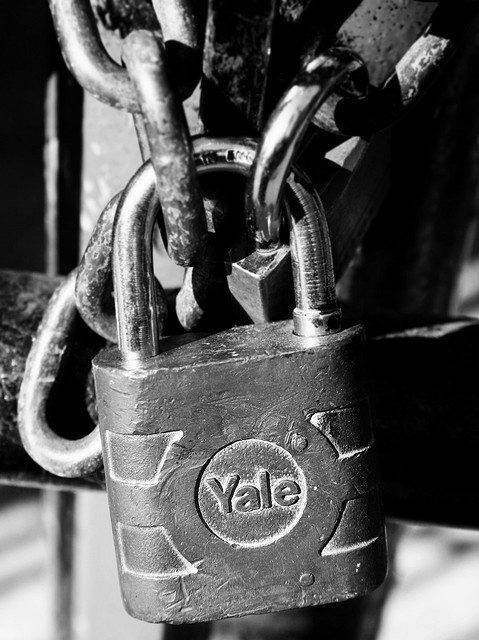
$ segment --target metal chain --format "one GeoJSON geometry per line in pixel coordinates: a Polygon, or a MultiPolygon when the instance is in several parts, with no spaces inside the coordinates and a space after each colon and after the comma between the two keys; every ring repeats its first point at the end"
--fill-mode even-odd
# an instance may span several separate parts
{"type": "Polygon", "coordinates": [[[169,256],[180,266],[189,266],[199,262],[205,254],[207,238],[206,220],[200,188],[194,165],[193,153],[186,119],[181,102],[170,79],[167,64],[165,48],[160,38],[148,31],[138,30],[128,34],[123,45],[123,58],[138,96],[156,178],[156,185],[162,208],[169,256]]]}
{"type": "MultiPolygon", "coordinates": [[[[66,65],[81,86],[99,100],[113,107],[135,113],[141,112],[141,107],[127,70],[112,59],[103,45],[89,0],[48,0],[59,42],[66,65]]],[[[176,27],[180,34],[179,38],[187,39],[191,43],[196,43],[195,47],[191,46],[191,58],[196,63],[184,67],[184,61],[177,56],[177,67],[172,69],[172,77],[182,100],[190,96],[199,81],[201,73],[201,64],[197,62],[202,43],[201,28],[201,19],[195,20],[193,14],[191,20],[186,20],[186,13],[178,8],[176,19],[176,27]]],[[[170,10],[168,16],[174,16],[176,1],[167,0],[170,10]]],[[[175,38],[175,30],[170,26],[169,34],[172,40],[175,38]]]]}
{"type": "MultiPolygon", "coordinates": [[[[403,57],[394,74],[379,91],[372,91],[367,98],[367,73],[364,63],[348,51],[332,49],[309,62],[279,103],[264,131],[257,153],[255,143],[248,140],[220,140],[199,138],[191,145],[180,101],[190,94],[201,75],[202,19],[188,21],[187,17],[199,8],[201,0],[155,3],[157,13],[166,28],[165,6],[177,15],[177,22],[185,32],[184,41],[195,53],[187,73],[178,70],[175,87],[170,83],[161,32],[134,31],[125,38],[123,50],[126,68],[113,61],[104,47],[88,0],[48,0],[65,61],[80,84],[96,97],[109,105],[141,115],[145,123],[148,142],[152,157],[131,180],[125,192],[135,193],[135,182],[148,183],[148,220],[154,220],[161,204],[171,256],[180,264],[191,265],[200,259],[207,237],[203,204],[195,172],[208,173],[211,168],[239,169],[247,176],[254,161],[247,188],[246,211],[255,214],[257,249],[277,249],[279,245],[280,219],[279,203],[294,158],[311,119],[324,130],[336,133],[370,132],[392,124],[417,100],[455,49],[457,39],[475,8],[473,3],[461,3],[460,10],[453,10],[450,2],[442,3],[427,30],[403,57]],[[440,37],[436,32],[438,25],[445,29],[440,37]]],[[[102,466],[101,446],[97,427],[85,438],[71,442],[56,435],[48,426],[46,406],[68,343],[78,308],[88,324],[99,334],[110,339],[115,339],[111,291],[113,217],[117,208],[129,208],[124,195],[117,195],[105,208],[77,273],[73,271],[53,296],[29,357],[19,400],[19,426],[24,447],[41,466],[58,475],[70,477],[89,474],[102,466]]],[[[160,304],[159,323],[165,323],[166,305],[163,289],[156,284],[160,304]]],[[[330,286],[331,298],[323,302],[326,315],[334,310],[334,288],[330,286]]],[[[142,256],[148,249],[141,238],[137,248],[142,256]]],[[[137,309],[135,318],[148,313],[146,309],[137,309]]],[[[142,335],[141,339],[154,345],[155,339],[142,335]]],[[[318,206],[308,219],[318,219],[318,206]]],[[[302,198],[293,188],[293,197],[302,198]]]]}
{"type": "MultiPolygon", "coordinates": [[[[316,114],[313,121],[320,128],[330,132],[351,135],[375,131],[395,124],[417,101],[435,79],[450,58],[477,9],[477,2],[463,0],[459,3],[441,2],[424,33],[409,49],[399,62],[394,73],[379,90],[373,88],[367,100],[352,100],[340,90],[316,114]]],[[[114,107],[137,113],[141,112],[141,106],[127,70],[112,60],[102,43],[89,0],[48,0],[65,62],[79,83],[96,98],[114,107]]],[[[182,100],[188,97],[198,83],[201,75],[201,61],[205,22],[205,0],[156,0],[154,7],[164,33],[172,76],[182,100]]]]}
{"type": "MultiPolygon", "coordinates": [[[[206,251],[207,238],[205,218],[181,104],[175,101],[175,91],[168,86],[164,44],[160,38],[147,31],[132,32],[124,42],[124,53],[127,69],[120,66],[111,59],[102,44],[89,0],[50,0],[50,6],[65,60],[81,84],[99,98],[114,106],[127,109],[143,117],[147,131],[147,138],[156,171],[157,183],[163,208],[168,248],[171,257],[179,264],[187,266],[197,263],[206,251]],[[167,127],[163,126],[165,112],[160,108],[167,103],[167,127]]],[[[443,3],[436,12],[426,32],[409,50],[398,65],[395,75],[387,81],[379,93],[372,91],[370,98],[365,98],[365,88],[357,92],[353,86],[338,82],[319,100],[307,121],[312,120],[323,129],[336,133],[355,133],[357,129],[370,131],[391,123],[403,114],[432,80],[457,43],[457,38],[474,9],[471,3],[461,4],[460,10],[452,10],[449,3],[443,3]],[[438,26],[445,28],[443,36],[434,35],[438,26]]],[[[155,3],[155,10],[170,39],[175,38],[200,59],[203,39],[205,10],[203,0],[164,0],[155,3]]],[[[263,206],[271,205],[271,196],[275,201],[270,209],[275,212],[273,223],[270,214],[267,220],[268,228],[258,228],[258,244],[278,244],[280,216],[278,210],[279,194],[274,192],[263,206]]],[[[247,196],[247,209],[251,212],[253,200],[257,204],[268,195],[260,190],[269,181],[263,177],[270,171],[259,171],[261,149],[247,196]],[[260,172],[265,184],[260,184],[260,172]]],[[[310,68],[319,62],[310,55],[304,72],[307,79],[310,68]]]]}

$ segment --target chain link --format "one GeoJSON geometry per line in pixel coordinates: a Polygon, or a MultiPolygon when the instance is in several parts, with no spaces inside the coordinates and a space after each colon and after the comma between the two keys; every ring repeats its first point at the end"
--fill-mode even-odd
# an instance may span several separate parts
{"type": "Polygon", "coordinates": [[[72,441],[57,435],[48,424],[48,403],[67,354],[75,329],[78,315],[74,293],[76,274],[75,269],[55,291],[47,307],[25,365],[25,372],[18,399],[18,426],[23,445],[33,460],[49,472],[64,477],[78,477],[90,474],[102,467],[102,451],[99,431],[97,427],[85,437],[72,441]]]}
{"type": "Polygon", "coordinates": [[[207,238],[206,220],[186,118],[180,101],[169,77],[165,49],[161,40],[149,31],[139,30],[127,35],[123,45],[123,57],[139,99],[156,179],[156,185],[161,203],[169,256],[179,265],[188,266],[199,262],[205,254],[207,238]]]}
{"type": "MultiPolygon", "coordinates": [[[[135,113],[141,112],[141,107],[127,70],[112,59],[103,44],[89,0],[49,0],[50,9],[65,63],[81,86],[99,100],[113,107],[135,113]]],[[[177,57],[177,67],[171,69],[171,74],[182,101],[190,96],[198,82],[201,74],[201,65],[197,61],[192,65],[190,61],[198,58],[198,49],[202,41],[199,32],[202,24],[191,20],[186,26],[179,23],[179,29],[183,32],[191,30],[189,40],[197,43],[197,47],[190,56],[188,67],[183,67],[185,61],[177,57]]],[[[172,0],[167,0],[167,4],[176,5],[172,0]]],[[[158,26],[158,33],[162,32],[158,26]]]]}

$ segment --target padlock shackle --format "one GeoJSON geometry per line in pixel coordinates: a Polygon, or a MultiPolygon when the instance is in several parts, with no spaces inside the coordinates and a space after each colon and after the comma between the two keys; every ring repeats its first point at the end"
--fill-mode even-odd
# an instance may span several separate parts
{"type": "MultiPolygon", "coordinates": [[[[95,225],[77,271],[75,290],[76,305],[83,320],[94,332],[112,343],[117,343],[117,328],[112,289],[112,271],[111,254],[113,225],[118,203],[121,196],[121,191],[110,200],[102,212],[95,225]]],[[[155,281],[156,300],[158,307],[158,320],[160,324],[160,334],[167,317],[167,302],[166,293],[159,283],[155,281]]]]}
{"type": "MultiPolygon", "coordinates": [[[[134,175],[123,192],[118,205],[113,234],[113,248],[112,259],[119,348],[125,360],[135,360],[159,355],[159,343],[152,262],[152,233],[155,220],[160,208],[160,203],[156,190],[154,168],[149,160],[134,175]]],[[[242,139],[209,139],[201,137],[193,141],[195,162],[199,174],[221,171],[232,171],[247,176],[254,158],[256,144],[254,140],[242,139]]]]}
{"type": "Polygon", "coordinates": [[[290,175],[286,183],[285,201],[290,233],[290,247],[296,307],[293,311],[293,330],[296,335],[306,337],[316,337],[338,332],[341,328],[341,311],[337,304],[332,252],[326,215],[320,197],[306,174],[296,169],[290,175]]]}
{"type": "MultiPolygon", "coordinates": [[[[155,356],[160,353],[152,262],[152,233],[154,222],[160,208],[160,203],[156,192],[154,170],[149,160],[138,171],[126,187],[119,202],[114,226],[112,260],[119,348],[125,361],[136,361],[155,356]]],[[[310,183],[299,175],[290,181],[287,193],[287,203],[291,197],[291,242],[293,254],[293,269],[296,285],[295,333],[299,335],[321,335],[339,330],[338,311],[336,306],[335,285],[329,236],[325,215],[318,195],[310,183]]],[[[218,138],[198,137],[193,142],[195,161],[199,174],[227,171],[248,175],[255,156],[256,142],[250,139],[218,138]]]]}
{"type": "Polygon", "coordinates": [[[270,251],[280,248],[281,211],[280,206],[287,178],[301,143],[315,113],[338,88],[342,84],[347,80],[355,86],[354,95],[366,95],[369,84],[367,68],[359,56],[344,48],[334,47],[323,53],[308,63],[298,75],[280,100],[267,122],[259,144],[257,154],[246,190],[245,201],[246,212],[256,220],[256,246],[258,251],[270,251]]]}

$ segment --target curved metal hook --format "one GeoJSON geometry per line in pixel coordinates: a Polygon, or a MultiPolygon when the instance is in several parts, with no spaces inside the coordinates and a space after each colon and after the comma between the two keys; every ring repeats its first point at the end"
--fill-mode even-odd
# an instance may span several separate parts
{"type": "Polygon", "coordinates": [[[258,151],[252,170],[246,193],[246,212],[256,220],[256,244],[258,250],[272,251],[279,248],[281,220],[280,205],[285,184],[294,159],[308,127],[316,111],[339,86],[348,80],[356,85],[358,95],[361,91],[366,92],[368,87],[368,76],[365,64],[357,55],[344,48],[332,48],[309,62],[283,96],[268,120],[258,147],[258,151]]]}
{"type": "Polygon", "coordinates": [[[46,470],[63,477],[75,477],[88,475],[102,466],[102,453],[100,435],[97,426],[89,435],[77,440],[68,440],[55,434],[48,425],[46,417],[47,402],[61,364],[62,357],[68,345],[77,313],[74,294],[76,271],[72,271],[54,293],[48,305],[25,365],[25,373],[20,390],[18,401],[19,416],[18,421],[20,437],[26,450],[35,461],[46,470]]]}

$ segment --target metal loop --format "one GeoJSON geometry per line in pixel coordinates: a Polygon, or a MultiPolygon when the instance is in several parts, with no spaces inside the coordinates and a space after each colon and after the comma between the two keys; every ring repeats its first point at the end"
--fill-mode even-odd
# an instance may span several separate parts
{"type": "MultiPolygon", "coordinates": [[[[130,181],[122,194],[115,223],[113,243],[113,271],[118,325],[119,347],[126,358],[134,359],[156,355],[158,351],[158,335],[152,279],[153,272],[151,266],[151,235],[154,222],[158,211],[159,201],[155,186],[155,174],[150,160],[140,168],[130,181]],[[141,331],[129,331],[133,327],[141,327],[141,331]]],[[[255,141],[230,138],[225,139],[205,138],[200,137],[193,141],[195,161],[199,174],[215,172],[219,170],[241,172],[246,175],[254,159],[255,141]]]]}
{"type": "MultiPolygon", "coordinates": [[[[86,324],[99,335],[112,342],[117,342],[117,328],[112,295],[112,274],[111,253],[114,217],[121,194],[117,194],[107,205],[99,218],[79,266],[75,291],[78,310],[86,324]]],[[[245,177],[254,158],[256,142],[244,138],[240,141],[233,139],[227,139],[222,147],[218,147],[217,140],[200,137],[193,140],[195,163],[200,174],[212,173],[221,167],[225,172],[241,164],[245,177]]],[[[160,284],[156,281],[155,291],[158,308],[159,331],[160,335],[166,318],[166,295],[160,284]]],[[[160,203],[155,191],[151,196],[158,215],[160,211],[160,203]]],[[[149,176],[153,169],[147,161],[149,176]]]]}
{"type": "MultiPolygon", "coordinates": [[[[135,113],[139,113],[141,108],[127,70],[112,59],[103,45],[89,0],[49,0],[49,4],[59,42],[66,65],[81,86],[99,100],[113,107],[135,113]]],[[[179,94],[182,100],[190,96],[200,78],[201,68],[189,69],[187,73],[179,66],[173,72],[179,94]]]]}
{"type": "Polygon", "coordinates": [[[285,184],[295,156],[314,114],[332,93],[344,82],[349,79],[367,91],[368,83],[368,76],[365,64],[357,55],[344,48],[332,48],[308,63],[303,71],[297,76],[292,85],[286,92],[269,118],[262,136],[246,192],[246,210],[249,215],[254,215],[256,222],[256,244],[258,250],[276,250],[280,245],[280,235],[281,219],[280,205],[285,184]]]}
{"type": "Polygon", "coordinates": [[[168,71],[164,46],[151,32],[140,30],[131,33],[124,39],[123,56],[137,93],[143,115],[152,162],[156,176],[156,182],[163,213],[169,256],[180,266],[189,266],[199,262],[206,251],[207,231],[204,207],[195,166],[189,132],[182,105],[171,83],[168,71]]]}
{"type": "MultiPolygon", "coordinates": [[[[112,278],[111,254],[113,230],[113,225],[120,194],[115,196],[106,206],[99,218],[86,248],[77,271],[75,294],[77,308],[84,322],[97,334],[113,343],[117,342],[117,328],[112,290],[113,286],[112,278]]],[[[167,304],[166,293],[159,282],[155,280],[159,328],[160,335],[167,321],[167,304]]]]}
{"type": "MultiPolygon", "coordinates": [[[[119,348],[125,360],[136,360],[155,356],[160,352],[156,322],[154,291],[152,285],[153,272],[151,265],[151,235],[157,210],[156,192],[154,186],[154,174],[151,164],[147,163],[142,166],[129,183],[122,194],[115,223],[113,245],[113,272],[118,324],[119,348]]],[[[203,166],[206,172],[230,170],[246,174],[252,162],[254,142],[249,140],[243,145],[242,140],[220,139],[198,139],[194,141],[200,172],[203,166]],[[217,164],[212,164],[217,159],[217,164]]],[[[329,243],[329,236],[324,215],[317,217],[314,207],[302,207],[301,217],[315,217],[311,224],[302,226],[304,233],[297,234],[298,226],[293,223],[291,229],[300,254],[306,255],[311,252],[321,251],[322,242],[329,243]]],[[[314,271],[308,267],[299,274],[301,281],[299,302],[302,307],[305,300],[311,301],[311,310],[316,316],[321,315],[321,310],[314,307],[323,296],[323,288],[330,288],[330,283],[321,279],[326,270],[314,271]]],[[[310,323],[307,335],[317,335],[324,332],[325,326],[320,326],[316,317],[316,328],[310,323]]],[[[314,190],[310,187],[305,193],[314,194],[314,190]]],[[[308,257],[309,264],[317,265],[308,257]]],[[[329,260],[330,252],[323,257],[329,260]]]]}
{"type": "Polygon", "coordinates": [[[89,435],[77,440],[68,440],[59,436],[52,431],[47,422],[46,415],[47,402],[61,364],[62,357],[68,345],[77,313],[74,295],[76,271],[72,271],[54,293],[48,305],[25,365],[25,373],[18,399],[19,416],[18,420],[20,437],[27,452],[40,466],[54,474],[64,477],[75,477],[87,475],[99,469],[102,464],[102,453],[100,435],[97,426],[89,435]]]}
{"type": "Polygon", "coordinates": [[[113,107],[135,113],[141,111],[134,88],[130,80],[127,70],[115,62],[108,54],[102,42],[89,0],[48,0],[58,38],[66,65],[81,86],[99,100],[113,107]]]}

